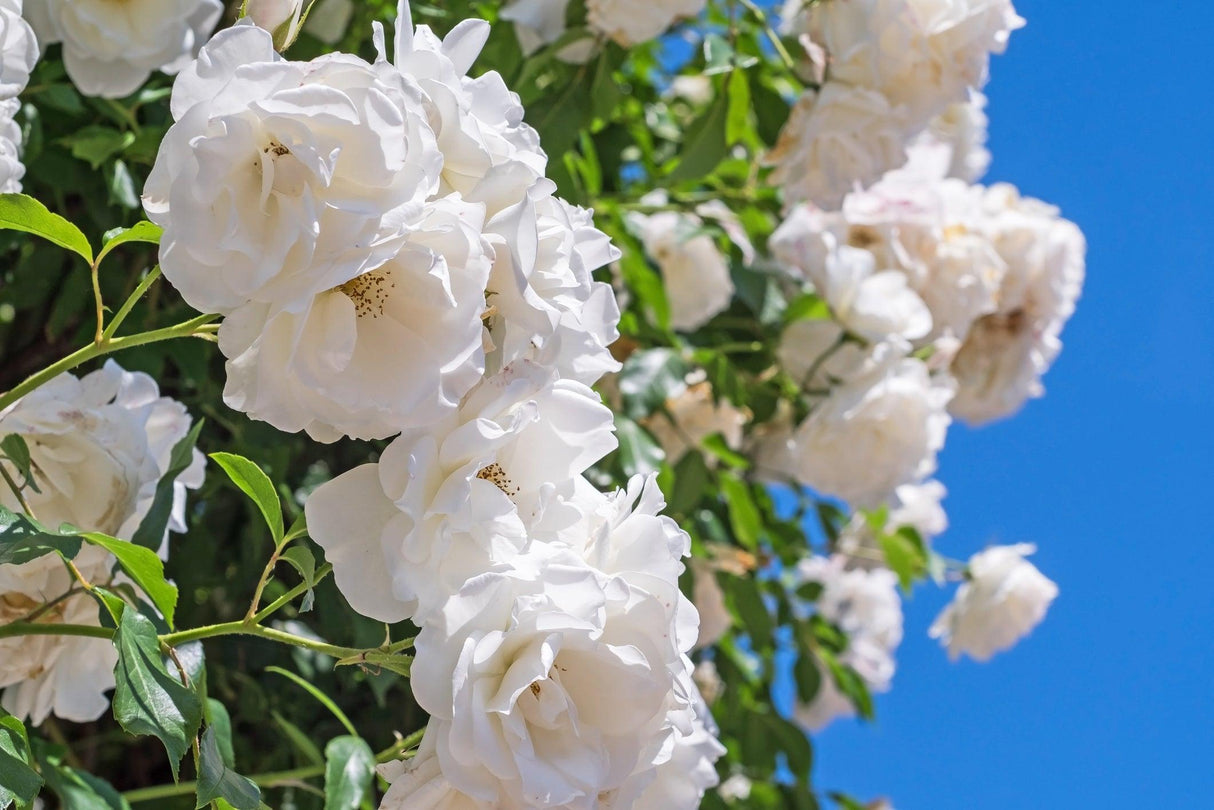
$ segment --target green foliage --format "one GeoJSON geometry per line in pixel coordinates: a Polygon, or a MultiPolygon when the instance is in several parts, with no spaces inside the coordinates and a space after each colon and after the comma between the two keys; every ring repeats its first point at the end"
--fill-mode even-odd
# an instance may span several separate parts
{"type": "Polygon", "coordinates": [[[236,486],[250,498],[258,508],[271,532],[276,546],[280,545],[284,534],[284,525],[280,500],[271,480],[256,464],[241,456],[229,453],[214,453],[209,456],[220,466],[236,486]]]}
{"type": "Polygon", "coordinates": [[[325,810],[356,810],[369,792],[374,773],[375,757],[367,743],[357,736],[341,736],[331,740],[325,747],[325,810]]]}
{"type": "Polygon", "coordinates": [[[151,549],[158,549],[162,545],[172,511],[174,494],[174,484],[178,476],[186,470],[192,462],[194,449],[204,425],[204,421],[200,419],[195,422],[187,436],[178,441],[172,449],[168,466],[158,484],[150,507],[131,539],[132,544],[151,549]]]}
{"type": "Polygon", "coordinates": [[[91,265],[93,261],[92,249],[86,236],[71,222],[59,215],[51,212],[38,200],[23,194],[2,194],[0,198],[0,228],[27,232],[38,236],[79,255],[91,265]]]}
{"type": "MultiPolygon", "coordinates": [[[[217,739],[218,734],[215,726],[208,726],[203,732],[200,743],[198,784],[196,809],[200,810],[218,799],[224,800],[236,810],[259,810],[261,792],[256,784],[232,770],[232,762],[224,757],[217,739]]],[[[227,744],[230,753],[230,739],[227,744]]]]}
{"type": "Polygon", "coordinates": [[[19,805],[32,803],[44,781],[35,769],[27,731],[21,721],[0,709],[0,810],[4,810],[15,804],[19,805]]]}
{"type": "Polygon", "coordinates": [[[169,761],[175,780],[181,759],[191,746],[202,722],[202,704],[196,692],[167,671],[155,627],[149,619],[134,610],[125,610],[114,638],[119,657],[115,670],[116,686],[113,698],[114,718],[130,734],[155,736],[162,742],[169,756],[169,761]]]}

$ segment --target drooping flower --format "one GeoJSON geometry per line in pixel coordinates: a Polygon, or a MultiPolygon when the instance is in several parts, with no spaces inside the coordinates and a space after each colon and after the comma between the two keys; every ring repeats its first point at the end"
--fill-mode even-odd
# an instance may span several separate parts
{"type": "Polygon", "coordinates": [[[951,659],[957,660],[963,653],[978,661],[987,661],[997,653],[1011,648],[1041,622],[1058,592],[1057,586],[1024,558],[1036,552],[1033,544],[1018,544],[1009,546],[996,546],[972,556],[967,567],[967,581],[960,586],[953,601],[939,616],[930,628],[930,635],[947,647],[951,659]]]}
{"type": "Polygon", "coordinates": [[[26,0],[25,13],[43,46],[62,41],[64,65],[71,80],[84,95],[119,99],[135,92],[156,70],[173,75],[187,66],[214,29],[223,8],[220,0],[129,0],[116,4],[111,0],[26,0]]]}
{"type": "Polygon", "coordinates": [[[974,425],[1013,415],[1028,399],[1043,395],[1041,379],[1061,350],[1060,333],[1074,311],[1084,280],[1086,243],[1080,228],[1060,217],[1057,209],[1037,200],[1022,197],[1011,185],[1000,184],[987,189],[984,199],[985,232],[1008,269],[998,290],[996,309],[973,324],[949,370],[957,380],[957,396],[949,407],[953,414],[974,425]]]}

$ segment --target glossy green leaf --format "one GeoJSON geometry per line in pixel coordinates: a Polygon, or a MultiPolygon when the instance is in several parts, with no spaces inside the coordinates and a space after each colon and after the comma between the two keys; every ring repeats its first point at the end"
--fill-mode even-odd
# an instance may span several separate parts
{"type": "Polygon", "coordinates": [[[0,810],[4,810],[15,804],[29,804],[38,793],[44,780],[33,768],[28,735],[22,722],[0,709],[0,810]]]}
{"type": "Polygon", "coordinates": [[[27,443],[20,434],[9,434],[0,441],[0,451],[13,465],[23,480],[19,484],[27,487],[38,494],[40,490],[32,473],[33,462],[27,443]]]}
{"type": "Polygon", "coordinates": [[[880,538],[880,545],[887,564],[892,571],[896,573],[903,589],[909,591],[915,581],[926,574],[928,570],[928,555],[922,540],[913,528],[905,527],[893,533],[881,533],[880,538]]]}
{"type": "Polygon", "coordinates": [[[623,415],[616,415],[616,432],[619,443],[618,454],[621,468],[626,476],[656,472],[665,457],[664,451],[648,432],[634,421],[623,415]]]}
{"type": "Polygon", "coordinates": [[[314,594],[313,587],[316,581],[315,575],[316,565],[314,555],[305,545],[296,545],[286,549],[281,555],[281,559],[291,565],[300,575],[308,587],[300,606],[300,612],[307,612],[311,610],[314,602],[314,594]]]}
{"type": "Polygon", "coordinates": [[[634,352],[624,363],[619,374],[619,389],[629,416],[635,419],[643,418],[662,407],[667,400],[687,389],[686,377],[693,367],[674,350],[665,348],[634,352]]]}
{"type": "Polygon", "coordinates": [[[169,626],[173,626],[179,590],[165,579],[163,562],[155,552],[143,547],[98,533],[85,533],[80,536],[91,544],[104,548],[114,555],[121,567],[150,599],[164,617],[169,626]]]}
{"type": "Polygon", "coordinates": [[[22,564],[51,553],[59,553],[66,559],[73,559],[80,550],[82,542],[79,536],[73,533],[63,534],[49,530],[33,519],[0,506],[0,564],[22,564]]]}
{"type": "Polygon", "coordinates": [[[131,734],[156,736],[165,745],[175,780],[181,759],[190,748],[201,724],[202,704],[197,695],[166,669],[155,627],[149,619],[135,610],[126,610],[113,641],[120,657],[115,668],[116,686],[113,699],[114,716],[122,727],[131,734]]]}
{"type": "Polygon", "coordinates": [[[55,759],[46,758],[41,761],[42,773],[46,780],[47,787],[59,798],[61,810],[131,810],[131,806],[110,784],[93,775],[67,766],[55,759]]]}
{"type": "Polygon", "coordinates": [[[204,713],[208,731],[212,732],[223,763],[229,768],[234,767],[235,758],[232,737],[232,723],[230,715],[224,704],[214,698],[206,698],[204,713]]]}
{"type": "Polygon", "coordinates": [[[668,177],[671,182],[679,182],[708,176],[727,154],[726,127],[729,103],[727,95],[722,94],[712,104],[702,117],[692,124],[688,129],[681,152],[681,160],[668,177]]]}
{"type": "Polygon", "coordinates": [[[148,221],[142,221],[129,228],[120,228],[107,232],[104,236],[104,244],[97,258],[98,265],[113,250],[122,245],[132,243],[159,244],[164,230],[160,226],[148,221]]]}
{"type": "Polygon", "coordinates": [[[754,551],[758,550],[762,526],[762,520],[754,501],[748,484],[730,473],[725,473],[719,476],[719,482],[722,494],[725,499],[731,527],[736,540],[748,550],[754,551]]]}
{"type": "Polygon", "coordinates": [[[225,762],[216,739],[216,729],[209,725],[203,733],[200,743],[200,757],[196,807],[200,809],[221,798],[237,810],[258,810],[261,803],[260,789],[251,780],[237,773],[225,762]]]}
{"type": "Polygon", "coordinates": [[[357,810],[368,793],[374,773],[375,757],[367,743],[357,736],[343,736],[332,739],[325,748],[326,765],[325,774],[325,797],[324,810],[357,810]]]}
{"type": "Polygon", "coordinates": [[[246,494],[257,506],[270,530],[277,546],[284,536],[284,524],[280,499],[272,482],[262,469],[245,457],[224,452],[210,454],[210,458],[222,468],[234,484],[246,494]]]}
{"type": "Polygon", "coordinates": [[[73,224],[57,214],[52,213],[40,202],[31,197],[21,194],[2,194],[0,198],[0,228],[27,232],[43,238],[82,257],[91,265],[93,261],[93,252],[86,236],[73,224]]]}

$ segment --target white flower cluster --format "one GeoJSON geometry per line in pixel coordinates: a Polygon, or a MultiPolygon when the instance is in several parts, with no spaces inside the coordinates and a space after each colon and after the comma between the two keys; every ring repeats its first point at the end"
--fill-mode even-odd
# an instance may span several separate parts
{"type": "MultiPolygon", "coordinates": [[[[168,467],[173,446],[188,434],[192,421],[182,404],[160,395],[156,382],[145,374],[126,372],[111,360],[103,368],[79,378],[64,373],[0,412],[0,437],[19,435],[29,449],[31,480],[25,481],[11,460],[0,460],[21,490],[27,505],[43,524],[54,529],[64,524],[129,540],[150,508],[158,483],[168,467]]],[[[49,714],[77,722],[96,720],[109,705],[104,693],[114,686],[115,649],[107,639],[46,635],[0,639],[0,682],[5,710],[39,725],[49,714]]],[[[37,622],[98,625],[98,604],[84,592],[59,600],[72,589],[73,580],[57,556],[48,555],[20,564],[0,564],[0,624],[30,618],[37,622]]],[[[191,465],[175,479],[169,531],[185,531],[185,491],[202,485],[204,459],[196,450],[191,465]]],[[[110,581],[114,560],[107,551],[85,544],[73,563],[86,579],[99,585],[110,581]]],[[[0,505],[21,512],[22,505],[8,487],[0,487],[0,505]]],[[[167,532],[159,553],[167,556],[167,532]]]]}
{"type": "MultiPolygon", "coordinates": [[[[696,17],[705,8],[707,0],[585,0],[587,36],[568,43],[560,52],[561,58],[576,62],[586,61],[596,51],[596,40],[609,39],[624,47],[630,47],[655,39],[679,20],[696,17]]],[[[566,20],[570,0],[509,0],[500,12],[502,19],[514,22],[519,41],[525,53],[529,54],[543,46],[555,42],[566,35],[566,20]]]]}
{"type": "Polygon", "coordinates": [[[120,4],[109,0],[26,0],[26,16],[44,46],[58,42],[63,43],[63,61],[69,77],[82,94],[107,98],[121,98],[135,92],[157,70],[170,74],[179,72],[190,62],[213,30],[223,10],[221,0],[124,0],[120,4]]]}
{"type": "MultiPolygon", "coordinates": [[[[847,635],[847,647],[837,657],[839,663],[853,669],[870,691],[883,692],[890,688],[896,666],[893,656],[903,637],[903,619],[897,579],[893,572],[884,568],[870,569],[853,567],[847,554],[828,557],[818,556],[801,561],[794,574],[798,585],[813,583],[820,586],[821,592],[813,607],[817,614],[847,635]]],[[[810,703],[798,705],[795,712],[796,721],[810,731],[817,732],[837,718],[854,714],[853,702],[841,689],[829,667],[818,666],[822,672],[819,689],[810,703]]]]}
{"type": "Polygon", "coordinates": [[[954,170],[967,179],[975,179],[985,167],[981,90],[987,79],[990,54],[1004,52],[1011,32],[1024,24],[1009,0],[824,0],[807,4],[804,0],[787,0],[783,15],[783,32],[800,37],[807,50],[824,62],[825,80],[820,89],[807,91],[799,100],[768,162],[775,167],[771,179],[782,187],[788,204],[807,201],[833,209],[855,185],[866,186],[906,162],[906,147],[927,130],[955,148],[954,170]]]}
{"type": "Polygon", "coordinates": [[[339,588],[356,611],[384,622],[411,619],[421,628],[411,682],[419,703],[432,715],[422,751],[407,766],[395,767],[385,807],[693,807],[716,778],[712,763],[721,752],[690,674],[698,617],[677,586],[691,539],[667,517],[656,481],[635,478],[624,492],[601,494],[582,475],[616,446],[612,414],[589,385],[620,366],[609,354],[619,316],[612,288],[591,275],[620,256],[586,211],[557,198],[536,133],[523,122],[523,109],[498,74],[467,75],[490,31],[483,20],[465,20],[440,41],[427,26],[414,26],[402,2],[390,62],[380,29],[375,63],[338,53],[298,63],[277,55],[269,32],[246,22],[217,35],[174,82],[173,118],[145,192],[147,215],[163,227],[162,271],[193,307],[225,315],[218,342],[229,363],[225,401],[257,419],[322,440],[395,437],[376,462],[347,471],[313,491],[305,506],[310,535],[324,548],[339,588]]]}
{"type": "Polygon", "coordinates": [[[0,0],[0,193],[16,193],[21,191],[25,168],[21,159],[22,133],[15,117],[21,106],[18,96],[26,87],[39,55],[38,42],[32,29],[22,16],[22,0],[0,0]]]}

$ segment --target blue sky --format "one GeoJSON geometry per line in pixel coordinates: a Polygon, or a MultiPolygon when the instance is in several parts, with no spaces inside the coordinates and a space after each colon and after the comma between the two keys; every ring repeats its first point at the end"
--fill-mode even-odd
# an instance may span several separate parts
{"type": "Polygon", "coordinates": [[[1214,542],[1210,487],[1214,484],[1214,434],[1208,422],[1214,400],[1214,277],[1210,236],[1214,205],[1213,4],[1198,0],[1110,1],[1017,0],[1030,25],[1014,35],[1009,53],[994,62],[990,87],[992,179],[1014,182],[1027,194],[1055,203],[1085,230],[1089,241],[1088,282],[1077,314],[1063,336],[1065,351],[1047,379],[1047,395],[1010,421],[976,431],[954,428],[941,465],[953,527],[937,544],[949,556],[964,556],[990,542],[1037,542],[1037,563],[1063,591],[1045,624],[1016,649],[986,665],[952,664],[924,635],[946,597],[929,586],[917,591],[907,610],[907,634],[893,691],[879,700],[876,725],[839,723],[819,737],[818,782],[869,798],[887,794],[899,810],[1210,807],[1214,797],[1214,542]]]}

